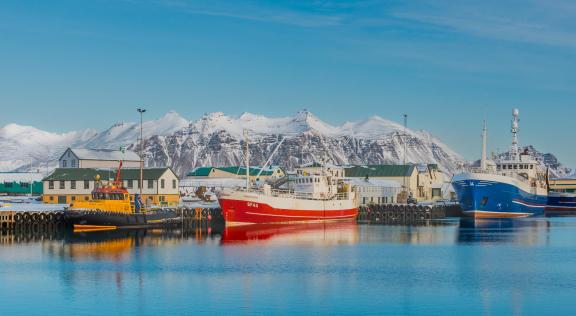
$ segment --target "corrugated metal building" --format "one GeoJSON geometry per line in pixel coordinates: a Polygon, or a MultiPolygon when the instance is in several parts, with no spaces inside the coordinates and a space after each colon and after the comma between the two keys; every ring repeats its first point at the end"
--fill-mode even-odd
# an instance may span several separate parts
{"type": "MultiPolygon", "coordinates": [[[[238,166],[233,166],[231,167],[199,167],[190,172],[186,176],[187,179],[196,179],[219,178],[237,179],[246,177],[246,167],[238,166]]],[[[256,181],[256,178],[260,172],[259,180],[264,181],[269,178],[273,177],[280,178],[286,174],[282,168],[273,166],[262,170],[262,167],[250,167],[250,170],[249,170],[251,181],[256,181]]]]}
{"type": "Polygon", "coordinates": [[[35,172],[0,172],[0,194],[3,195],[28,195],[26,194],[40,195],[43,193],[42,180],[42,174],[35,172]]]}

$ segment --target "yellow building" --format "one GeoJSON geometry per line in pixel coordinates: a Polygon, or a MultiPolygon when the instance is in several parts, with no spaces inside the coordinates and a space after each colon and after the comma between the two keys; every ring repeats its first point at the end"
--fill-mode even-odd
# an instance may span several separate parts
{"type": "Polygon", "coordinates": [[[576,178],[559,178],[557,179],[551,179],[549,180],[550,190],[552,191],[566,193],[575,193],[576,191],[576,178]]]}
{"type": "MultiPolygon", "coordinates": [[[[91,192],[95,189],[97,176],[99,176],[103,183],[114,180],[116,169],[76,168],[57,168],[50,175],[43,179],[43,202],[51,204],[69,204],[79,200],[91,200],[91,192]]],[[[143,174],[142,200],[151,205],[175,205],[179,204],[180,197],[179,190],[179,180],[175,173],[169,168],[145,168],[143,174]]],[[[140,172],[139,168],[127,168],[121,170],[121,177],[125,188],[130,192],[131,200],[134,200],[134,195],[140,192],[139,186],[140,172]]]]}

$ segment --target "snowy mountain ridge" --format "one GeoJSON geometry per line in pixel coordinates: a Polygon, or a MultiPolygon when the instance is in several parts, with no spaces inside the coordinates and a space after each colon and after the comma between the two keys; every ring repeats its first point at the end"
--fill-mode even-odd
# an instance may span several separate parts
{"type": "MultiPolygon", "coordinates": [[[[249,113],[238,116],[228,116],[221,112],[207,113],[197,120],[190,122],[172,110],[159,119],[144,122],[145,159],[148,166],[171,166],[181,177],[197,166],[227,166],[244,164],[244,130],[248,130],[250,141],[251,164],[256,165],[264,163],[283,137],[287,138],[271,162],[290,170],[303,163],[326,161],[337,164],[395,164],[404,162],[404,144],[406,143],[406,161],[410,163],[435,163],[449,175],[468,163],[457,153],[430,133],[425,131],[405,130],[401,124],[376,116],[358,122],[347,122],[339,126],[326,123],[307,110],[303,110],[290,117],[270,117],[249,113]]],[[[39,169],[44,173],[57,166],[57,160],[66,147],[76,147],[118,149],[123,144],[136,151],[141,126],[137,122],[126,123],[120,122],[101,132],[90,129],[66,133],[50,133],[33,127],[10,124],[0,128],[0,144],[4,150],[0,154],[0,171],[39,169]]],[[[568,174],[572,170],[563,166],[550,154],[539,154],[548,161],[559,174],[568,174]]]]}

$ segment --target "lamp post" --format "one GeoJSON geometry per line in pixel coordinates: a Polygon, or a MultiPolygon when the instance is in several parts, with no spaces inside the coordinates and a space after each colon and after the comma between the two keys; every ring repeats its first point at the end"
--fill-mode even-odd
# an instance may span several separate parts
{"type": "Polygon", "coordinates": [[[143,115],[146,111],[146,109],[140,108],[136,109],[140,114],[140,151],[140,172],[139,187],[139,191],[140,197],[142,200],[143,184],[143,169],[144,165],[143,154],[143,115]]]}
{"type": "MultiPolygon", "coordinates": [[[[403,160],[404,168],[406,168],[407,160],[407,133],[408,115],[406,114],[403,115],[404,119],[404,142],[403,140],[404,145],[404,149],[403,160]]],[[[405,172],[403,182],[405,191],[407,196],[405,197],[408,198],[409,193],[407,181],[406,177],[406,173],[405,172]]]]}

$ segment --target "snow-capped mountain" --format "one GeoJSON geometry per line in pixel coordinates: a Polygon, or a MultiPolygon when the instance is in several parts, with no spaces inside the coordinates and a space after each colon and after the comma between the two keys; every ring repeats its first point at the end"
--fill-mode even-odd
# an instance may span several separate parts
{"type": "Polygon", "coordinates": [[[170,165],[181,175],[198,166],[223,166],[244,164],[243,141],[243,130],[249,130],[251,164],[263,164],[282,138],[286,139],[271,162],[290,170],[303,163],[325,160],[337,164],[367,164],[400,163],[404,161],[404,141],[408,142],[406,161],[414,163],[437,163],[444,170],[450,172],[464,163],[462,157],[427,132],[408,130],[404,135],[404,128],[397,123],[376,117],[360,122],[349,122],[339,126],[333,126],[322,121],[308,111],[304,110],[297,113],[294,117],[272,118],[246,113],[238,117],[231,117],[221,113],[209,113],[173,135],[152,137],[147,141],[146,150],[149,165],[154,166],[170,165]]]}
{"type": "MultiPolygon", "coordinates": [[[[244,129],[249,132],[251,165],[262,165],[284,137],[284,142],[271,162],[290,170],[303,163],[326,161],[335,164],[375,164],[402,163],[404,159],[404,146],[406,142],[406,162],[411,163],[436,163],[449,175],[468,163],[458,154],[427,131],[405,130],[401,124],[375,116],[359,122],[348,122],[336,127],[324,122],[308,111],[304,110],[291,117],[272,118],[249,113],[234,118],[219,112],[206,114],[198,120],[189,121],[174,112],[169,112],[160,119],[144,122],[145,157],[147,166],[170,166],[181,176],[198,166],[227,166],[244,164],[244,129]]],[[[45,173],[57,166],[57,160],[66,147],[104,148],[116,149],[125,144],[130,149],[137,149],[140,123],[117,123],[105,131],[86,130],[60,134],[43,131],[30,127],[10,124],[0,129],[0,171],[39,169],[45,173]]],[[[550,167],[555,176],[569,175],[573,171],[561,165],[553,155],[535,152],[550,167]]]]}
{"type": "MultiPolygon", "coordinates": [[[[122,145],[132,145],[138,141],[140,130],[140,123],[129,123],[119,122],[101,133],[91,129],[60,134],[40,130],[33,127],[10,124],[0,128],[0,171],[9,171],[16,170],[20,171],[37,170],[46,173],[50,171],[58,165],[58,159],[67,147],[117,149],[122,145]]],[[[144,122],[144,139],[157,135],[171,135],[177,131],[188,126],[189,122],[175,112],[171,111],[158,120],[144,122]]]]}

